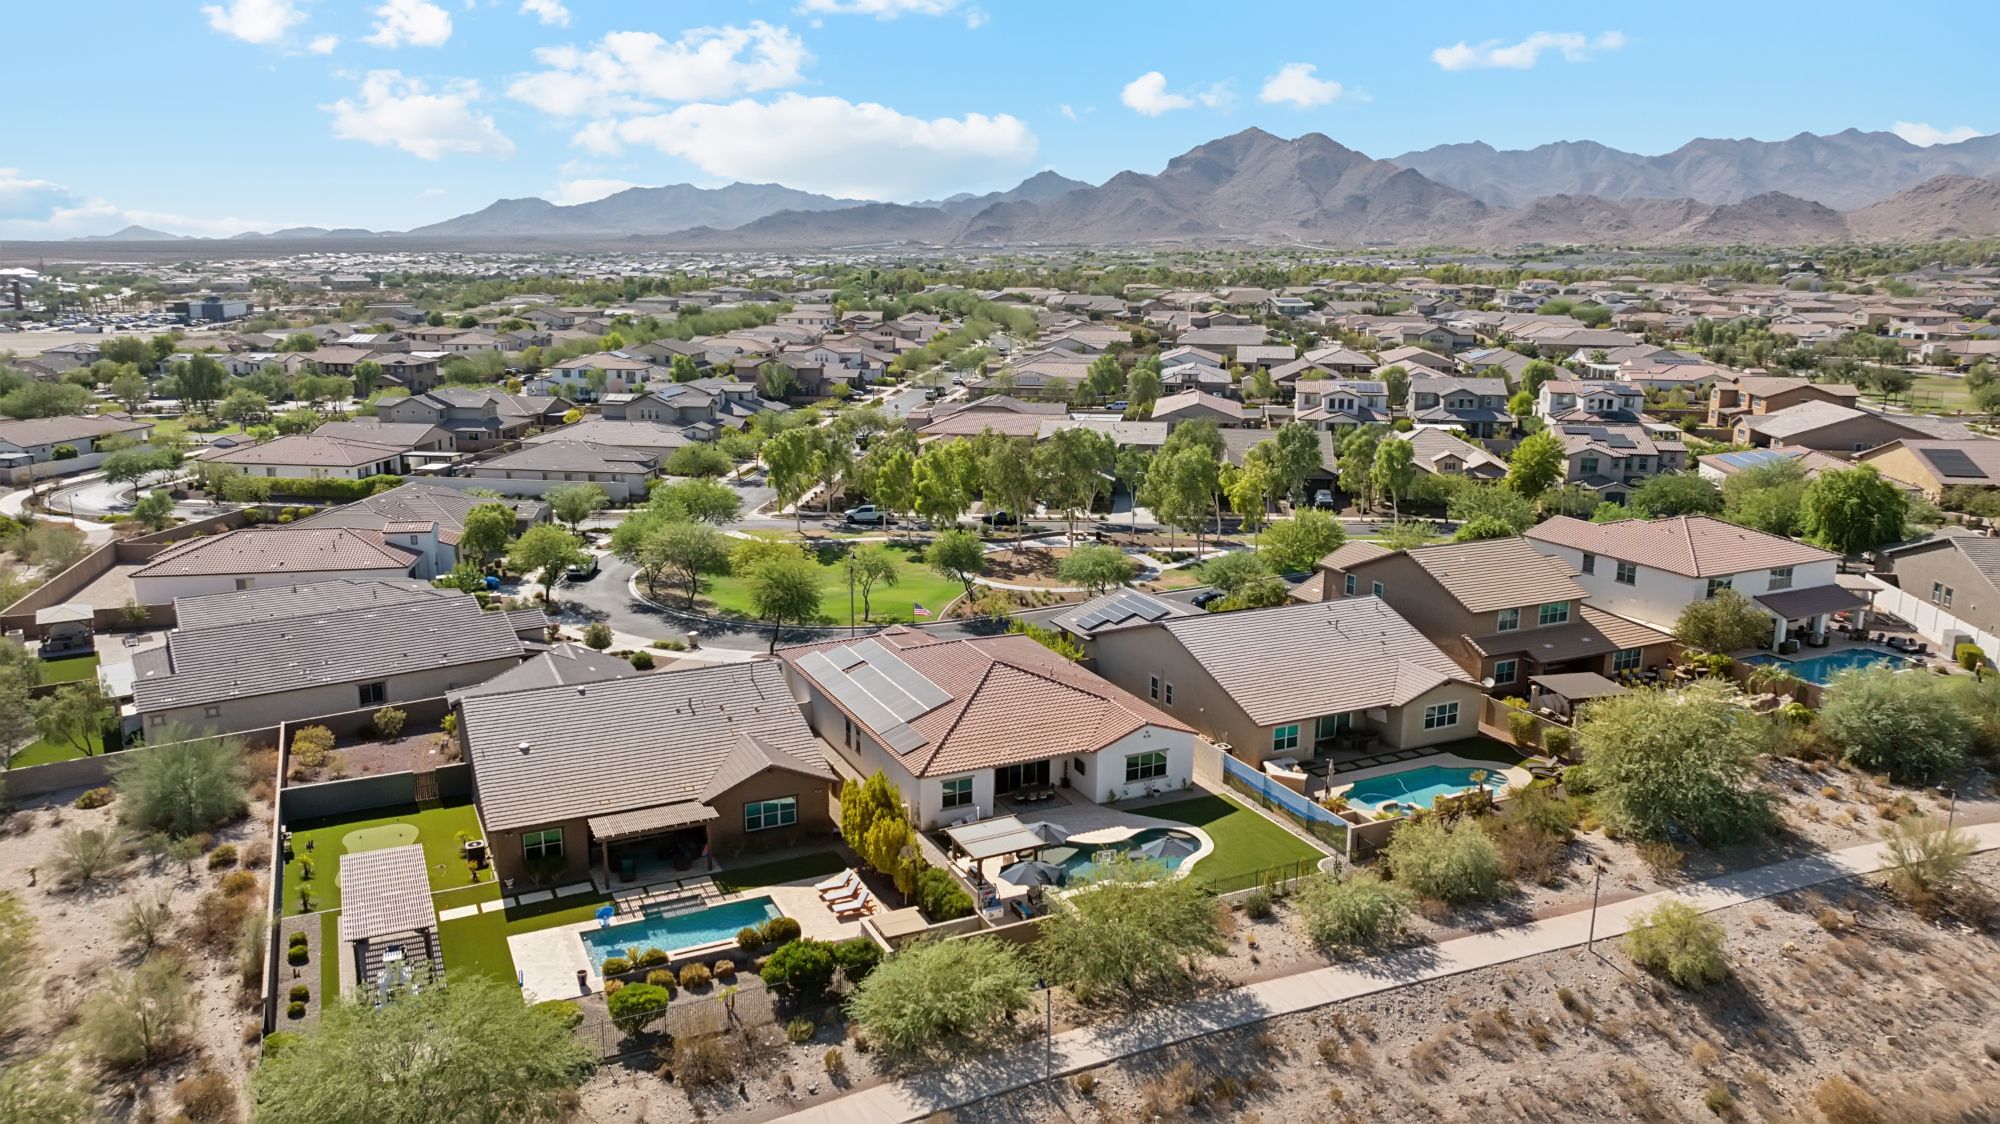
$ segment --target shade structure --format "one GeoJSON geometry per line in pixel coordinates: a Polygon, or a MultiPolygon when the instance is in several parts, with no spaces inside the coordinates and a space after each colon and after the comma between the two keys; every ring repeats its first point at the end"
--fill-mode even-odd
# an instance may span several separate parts
{"type": "Polygon", "coordinates": [[[1136,848],[1133,852],[1136,856],[1146,859],[1160,861],[1182,860],[1193,855],[1198,848],[1193,841],[1175,836],[1164,836],[1152,840],[1136,848]]]}
{"type": "Polygon", "coordinates": [[[1026,826],[1048,845],[1059,845],[1067,842],[1071,832],[1062,826],[1044,821],[1039,821],[1026,826]]]}
{"type": "Polygon", "coordinates": [[[1055,864],[1030,859],[1004,868],[999,873],[999,878],[1012,884],[1025,887],[1060,886],[1067,882],[1068,873],[1064,868],[1055,864]]]}

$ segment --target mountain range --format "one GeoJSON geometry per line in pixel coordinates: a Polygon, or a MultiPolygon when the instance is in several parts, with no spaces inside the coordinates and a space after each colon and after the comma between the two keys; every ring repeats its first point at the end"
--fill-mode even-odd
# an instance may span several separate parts
{"type": "MultiPolygon", "coordinates": [[[[538,198],[502,199],[479,211],[396,234],[300,227],[238,239],[414,239],[513,245],[520,242],[614,243],[689,250],[795,250],[906,244],[939,246],[1140,244],[1153,242],[1299,244],[1333,247],[1447,245],[1501,248],[1531,244],[1710,245],[1919,240],[2000,235],[2000,134],[1922,149],[1890,133],[1803,134],[1786,141],[1696,140],[1664,156],[1645,157],[1582,141],[1505,152],[1480,143],[1442,146],[1388,160],[1374,159],[1314,132],[1289,140],[1253,128],[1191,148],[1155,174],[1124,171],[1097,186],[1044,171],[1009,190],[900,204],[837,198],[773,184],[634,187],[592,202],[563,206],[538,198]]],[[[166,240],[173,237],[134,227],[95,241],[166,240]]]]}

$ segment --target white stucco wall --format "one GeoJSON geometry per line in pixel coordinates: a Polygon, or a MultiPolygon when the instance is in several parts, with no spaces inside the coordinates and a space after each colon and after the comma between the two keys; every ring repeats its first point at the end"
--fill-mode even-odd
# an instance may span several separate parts
{"type": "MultiPolygon", "coordinates": [[[[1596,555],[1593,573],[1582,573],[1584,551],[1532,539],[1530,543],[1540,553],[1562,558],[1576,574],[1576,580],[1589,592],[1588,605],[1670,632],[1686,605],[1707,597],[1708,579],[1687,577],[1638,562],[1634,585],[1616,582],[1617,559],[1607,555],[1596,555]]],[[[1833,559],[1793,566],[1791,590],[1836,584],[1838,563],[1833,559]]],[[[1751,598],[1770,591],[1770,569],[1756,569],[1730,574],[1731,588],[1751,598]]]]}

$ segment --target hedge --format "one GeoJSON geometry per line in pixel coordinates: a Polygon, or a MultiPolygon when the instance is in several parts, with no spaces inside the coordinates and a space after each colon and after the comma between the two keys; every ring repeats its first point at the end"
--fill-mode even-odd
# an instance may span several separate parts
{"type": "Polygon", "coordinates": [[[385,474],[354,480],[339,478],[257,478],[269,484],[269,495],[341,503],[351,503],[394,488],[402,484],[402,477],[385,474]]]}

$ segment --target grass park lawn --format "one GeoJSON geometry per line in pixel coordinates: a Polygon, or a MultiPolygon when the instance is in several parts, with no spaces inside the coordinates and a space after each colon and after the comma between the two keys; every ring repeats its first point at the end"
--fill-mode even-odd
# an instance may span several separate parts
{"type": "Polygon", "coordinates": [[[193,439],[203,437],[239,434],[244,430],[236,423],[221,423],[199,428],[190,427],[183,416],[172,418],[153,418],[141,417],[141,421],[150,421],[153,426],[152,439],[156,441],[172,437],[193,439]]]}
{"type": "Polygon", "coordinates": [[[1317,861],[1323,853],[1229,795],[1211,794],[1193,799],[1140,809],[1137,814],[1188,824],[1203,829],[1215,843],[1213,852],[1196,863],[1190,876],[1206,884],[1241,885],[1244,878],[1263,870],[1292,863],[1317,861]]]}
{"type": "Polygon", "coordinates": [[[99,667],[100,659],[96,653],[41,661],[41,681],[45,684],[79,682],[95,677],[99,667]]]}
{"type": "Polygon", "coordinates": [[[339,959],[334,950],[339,949],[338,926],[339,911],[331,910],[321,915],[321,928],[317,944],[320,973],[319,993],[323,1008],[341,993],[340,984],[339,959]]]}
{"type": "MultiPolygon", "coordinates": [[[[1910,391],[1907,395],[1900,395],[1888,400],[1920,410],[1953,411],[1969,412],[1974,410],[1970,391],[1961,377],[1935,374],[1916,375],[1910,391]]],[[[1879,395],[1867,394],[1868,399],[1882,401],[1879,395]]]]}
{"type": "MultiPolygon", "coordinates": [[[[878,622],[914,622],[913,604],[922,604],[931,614],[930,620],[940,618],[944,607],[964,591],[960,583],[937,574],[921,561],[919,549],[899,543],[885,545],[897,560],[898,585],[877,584],[870,600],[871,620],[878,622]]],[[[848,581],[842,564],[843,550],[826,549],[816,552],[820,571],[821,621],[845,624],[848,612],[848,581]]],[[[732,575],[704,579],[704,598],[712,612],[754,619],[747,581],[732,575]]],[[[863,614],[858,590],[853,601],[857,620],[863,614]]]]}
{"type": "Polygon", "coordinates": [[[408,808],[392,814],[363,819],[347,818],[301,821],[292,825],[292,858],[287,862],[284,875],[287,916],[304,913],[298,894],[300,886],[310,886],[315,910],[336,910],[341,904],[337,874],[340,855],[418,842],[424,848],[432,893],[463,890],[440,903],[440,909],[499,897],[491,869],[481,872],[483,883],[475,888],[462,858],[459,832],[476,839],[484,836],[474,805],[467,802],[408,808]],[[310,881],[302,879],[302,865],[309,856],[316,869],[310,881]]]}

